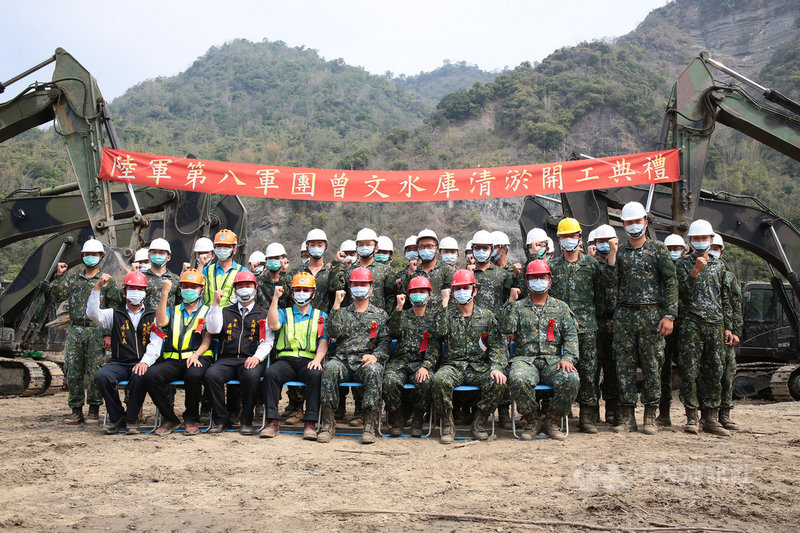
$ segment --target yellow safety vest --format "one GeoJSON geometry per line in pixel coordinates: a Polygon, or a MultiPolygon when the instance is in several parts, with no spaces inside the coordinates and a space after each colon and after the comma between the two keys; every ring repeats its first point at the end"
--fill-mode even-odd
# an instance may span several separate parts
{"type": "Polygon", "coordinates": [[[286,322],[279,332],[279,336],[276,348],[279,357],[285,356],[294,357],[302,357],[314,359],[316,355],[317,341],[317,329],[321,315],[321,311],[317,309],[312,309],[312,315],[310,319],[299,323],[295,322],[294,317],[293,308],[285,308],[286,322]]]}
{"type": "MultiPolygon", "coordinates": [[[[209,306],[200,305],[194,317],[190,319],[188,325],[184,321],[181,310],[181,306],[175,306],[173,309],[173,318],[171,324],[170,348],[177,351],[165,351],[163,355],[164,359],[185,359],[191,356],[195,351],[190,349],[192,336],[197,328],[199,320],[204,319],[209,310],[209,306]]],[[[200,355],[207,356],[213,356],[213,351],[210,349],[200,355]]]]}
{"type": "Polygon", "coordinates": [[[230,305],[233,297],[234,291],[233,287],[236,274],[242,269],[241,264],[231,268],[228,272],[221,274],[216,274],[216,264],[210,264],[207,270],[204,304],[209,305],[213,302],[215,290],[223,290],[225,293],[219,305],[220,308],[230,305]]]}

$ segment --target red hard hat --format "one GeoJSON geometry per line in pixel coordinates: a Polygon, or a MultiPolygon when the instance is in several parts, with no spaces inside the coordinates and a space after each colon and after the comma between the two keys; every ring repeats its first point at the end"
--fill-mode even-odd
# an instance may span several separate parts
{"type": "Polygon", "coordinates": [[[414,289],[426,289],[432,292],[432,286],[428,278],[424,276],[415,276],[410,282],[408,288],[409,292],[414,289]]]}
{"type": "Polygon", "coordinates": [[[256,278],[254,274],[248,270],[241,269],[236,275],[234,279],[234,285],[245,282],[251,282],[257,284],[256,278]]]}
{"type": "Polygon", "coordinates": [[[546,261],[539,259],[529,262],[526,271],[526,276],[530,275],[534,275],[551,274],[551,271],[549,265],[546,261]]]}
{"type": "Polygon", "coordinates": [[[137,271],[133,271],[125,275],[123,286],[126,287],[132,287],[147,288],[147,281],[146,276],[141,272],[137,271]]]}
{"type": "Polygon", "coordinates": [[[353,270],[350,275],[349,282],[366,282],[373,283],[373,278],[372,274],[370,270],[364,267],[358,267],[353,270]]]}
{"type": "Polygon", "coordinates": [[[476,280],[473,272],[465,269],[461,269],[454,273],[453,278],[452,276],[451,286],[462,286],[475,284],[476,280]]]}

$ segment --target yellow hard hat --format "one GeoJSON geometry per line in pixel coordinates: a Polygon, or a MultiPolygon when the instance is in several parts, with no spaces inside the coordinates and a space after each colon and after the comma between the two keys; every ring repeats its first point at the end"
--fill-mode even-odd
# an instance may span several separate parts
{"type": "Polygon", "coordinates": [[[579,233],[582,231],[579,223],[576,219],[572,218],[564,218],[559,222],[557,230],[557,235],[567,235],[575,233],[579,233]]]}
{"type": "Polygon", "coordinates": [[[315,289],[316,283],[314,276],[307,272],[300,272],[293,277],[291,287],[294,288],[306,288],[315,289]]]}

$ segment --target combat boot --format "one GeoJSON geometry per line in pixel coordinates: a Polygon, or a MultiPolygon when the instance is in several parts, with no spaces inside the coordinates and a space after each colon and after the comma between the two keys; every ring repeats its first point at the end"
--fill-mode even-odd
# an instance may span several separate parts
{"type": "Polygon", "coordinates": [[[102,426],[105,434],[111,435],[116,434],[120,431],[125,432],[127,425],[125,417],[121,416],[117,421],[109,425],[102,426]]]}
{"type": "Polygon", "coordinates": [[[387,415],[388,421],[390,426],[390,430],[389,432],[391,436],[396,437],[402,435],[403,425],[404,421],[402,415],[397,411],[389,411],[387,415]]]}
{"type": "Polygon", "coordinates": [[[362,434],[360,440],[361,444],[372,444],[376,441],[377,423],[377,419],[378,413],[374,411],[364,411],[363,416],[363,421],[364,419],[362,434]]]}
{"type": "Polygon", "coordinates": [[[595,410],[594,406],[580,405],[579,422],[579,430],[585,433],[594,434],[598,433],[594,420],[595,414],[595,410]]]}
{"type": "Polygon", "coordinates": [[[82,410],[82,407],[74,407],[70,416],[67,417],[64,421],[65,424],[72,425],[78,425],[84,423],[84,418],[82,410]]]}
{"type": "Polygon", "coordinates": [[[324,443],[329,443],[334,436],[336,423],[334,415],[334,411],[327,409],[323,409],[322,414],[322,427],[317,436],[317,442],[324,443]]]}
{"type": "Polygon", "coordinates": [[[423,430],[424,412],[420,410],[415,409],[412,413],[411,428],[411,435],[414,437],[420,437],[424,434],[423,430]]]}
{"type": "Polygon", "coordinates": [[[620,414],[617,425],[612,428],[613,431],[619,433],[636,431],[637,427],[635,415],[635,406],[620,405],[619,410],[620,414]]]}
{"type": "Polygon", "coordinates": [[[605,409],[605,417],[606,423],[613,427],[617,425],[618,417],[618,402],[615,400],[606,400],[605,409]]]}
{"type": "Polygon", "coordinates": [[[352,418],[349,422],[350,427],[360,427],[364,425],[364,420],[365,416],[360,407],[356,402],[355,410],[352,418]]]}
{"type": "Polygon", "coordinates": [[[721,425],[718,419],[719,415],[717,408],[708,408],[703,410],[703,422],[702,427],[703,431],[720,436],[731,436],[731,433],[721,425]]]}
{"type": "Polygon", "coordinates": [[[511,429],[512,425],[510,415],[510,405],[506,404],[502,404],[498,406],[498,423],[501,428],[506,429],[511,429]]]}
{"type": "Polygon", "coordinates": [[[441,433],[440,442],[443,444],[450,444],[454,442],[455,428],[452,410],[444,414],[443,415],[441,421],[441,433]]]}
{"type": "Polygon", "coordinates": [[[730,408],[719,408],[719,422],[726,430],[735,431],[740,429],[735,423],[730,417],[730,408]]]}
{"type": "Polygon", "coordinates": [[[549,437],[556,440],[563,441],[565,437],[564,433],[560,430],[561,417],[554,413],[550,413],[544,418],[543,432],[549,437]]]}
{"type": "Polygon", "coordinates": [[[487,418],[487,416],[482,409],[476,407],[471,427],[471,432],[474,438],[481,441],[485,441],[488,440],[489,436],[485,429],[487,418]]]}
{"type": "Polygon", "coordinates": [[[601,422],[599,401],[598,399],[598,403],[592,407],[592,419],[595,426],[596,426],[601,422]]]}
{"type": "Polygon", "coordinates": [[[659,409],[659,414],[655,421],[657,425],[664,427],[672,427],[670,413],[671,406],[670,402],[665,402],[660,404],[659,409]]]}
{"type": "Polygon", "coordinates": [[[698,424],[698,416],[697,409],[687,407],[685,408],[687,421],[684,427],[684,432],[697,435],[699,431],[698,424]]]}
{"type": "Polygon", "coordinates": [[[643,433],[647,435],[655,435],[658,431],[656,427],[656,407],[651,405],[645,405],[644,414],[644,418],[643,433]]]}
{"type": "Polygon", "coordinates": [[[544,416],[542,412],[536,412],[525,415],[522,415],[527,422],[520,437],[521,440],[532,440],[541,432],[544,421],[544,416]]]}
{"type": "Polygon", "coordinates": [[[287,425],[297,425],[303,422],[304,412],[302,408],[299,410],[295,410],[289,414],[285,421],[287,425]]]}
{"type": "Polygon", "coordinates": [[[99,405],[89,405],[88,412],[86,419],[89,422],[99,422],[99,405]]]}

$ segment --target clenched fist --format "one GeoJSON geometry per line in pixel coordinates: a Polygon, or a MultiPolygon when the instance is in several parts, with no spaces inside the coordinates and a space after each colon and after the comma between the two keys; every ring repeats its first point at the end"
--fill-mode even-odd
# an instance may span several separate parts
{"type": "Polygon", "coordinates": [[[344,290],[337,290],[335,294],[335,304],[340,304],[343,302],[346,295],[346,291],[344,290]]]}
{"type": "Polygon", "coordinates": [[[162,279],[162,291],[167,292],[167,293],[171,290],[172,286],[172,282],[168,279],[164,279],[163,281],[162,279]]]}
{"type": "Polygon", "coordinates": [[[707,264],[707,258],[704,256],[698,256],[696,259],[694,268],[691,273],[692,277],[696,277],[706,268],[707,264]]]}
{"type": "Polygon", "coordinates": [[[68,266],[67,263],[59,262],[57,265],[57,275],[62,275],[68,270],[68,266]]]}
{"type": "Polygon", "coordinates": [[[403,310],[406,300],[406,295],[404,294],[397,294],[396,297],[397,305],[396,309],[400,311],[403,310]]]}
{"type": "Polygon", "coordinates": [[[213,304],[217,306],[220,304],[225,295],[225,291],[221,290],[215,290],[214,295],[213,304]]]}
{"type": "Polygon", "coordinates": [[[283,295],[285,291],[284,287],[280,285],[276,285],[274,288],[273,295],[273,300],[275,300],[280,299],[283,295]]]}

